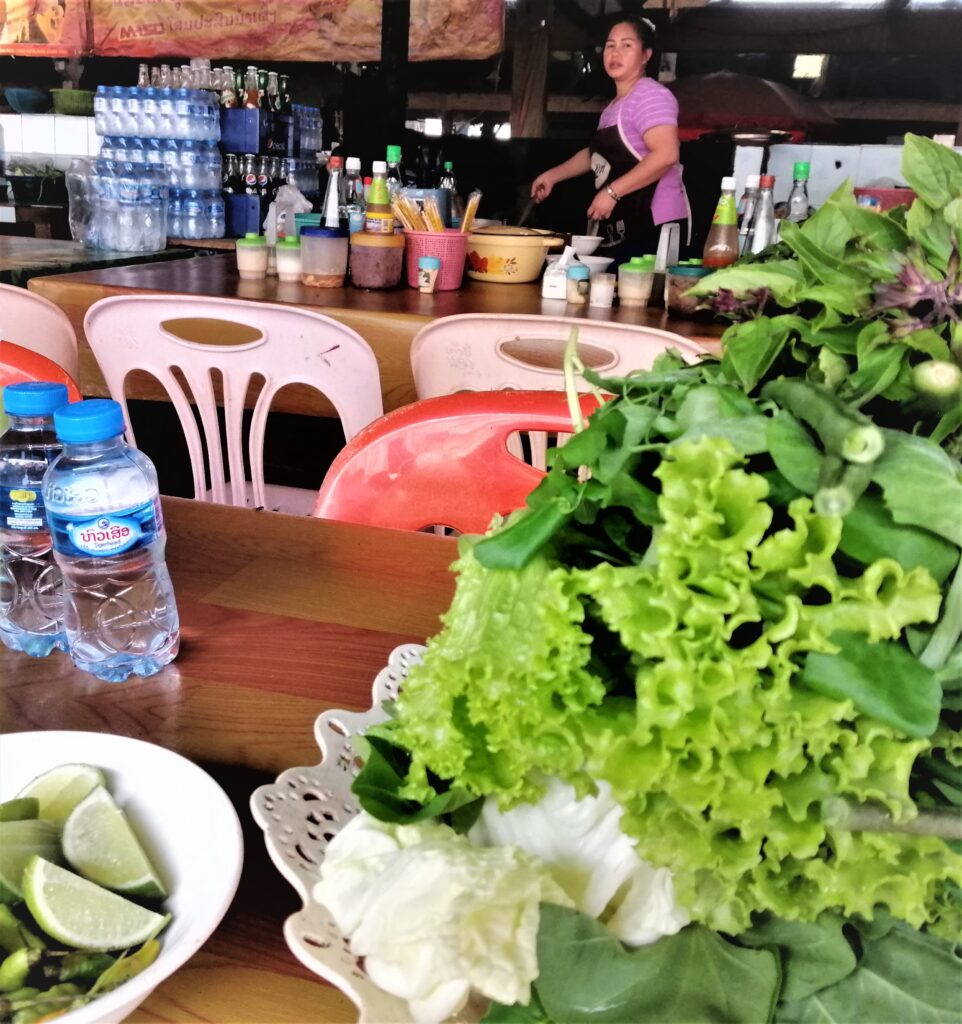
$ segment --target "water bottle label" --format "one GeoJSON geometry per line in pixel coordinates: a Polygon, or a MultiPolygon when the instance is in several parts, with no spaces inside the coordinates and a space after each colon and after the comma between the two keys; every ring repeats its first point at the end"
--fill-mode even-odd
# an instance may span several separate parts
{"type": "Polygon", "coordinates": [[[40,488],[12,487],[0,486],[0,527],[25,532],[39,532],[45,530],[47,526],[45,512],[40,488]]]}
{"type": "Polygon", "coordinates": [[[107,557],[147,546],[155,539],[162,526],[159,504],[151,501],[133,509],[96,516],[72,516],[55,513],[48,513],[53,545],[59,554],[107,557]]]}

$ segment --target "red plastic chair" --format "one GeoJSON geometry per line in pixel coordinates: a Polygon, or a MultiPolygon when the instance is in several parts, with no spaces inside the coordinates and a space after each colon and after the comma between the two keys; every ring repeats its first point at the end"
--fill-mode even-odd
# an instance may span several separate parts
{"type": "Polygon", "coordinates": [[[41,381],[61,383],[67,385],[70,402],[79,401],[82,397],[79,388],[71,375],[57,363],[45,356],[32,350],[11,342],[0,341],[0,387],[15,383],[34,381],[41,381]]]}
{"type": "MultiPolygon", "coordinates": [[[[508,436],[521,429],[570,434],[572,424],[565,393],[558,391],[498,391],[494,392],[466,392],[419,401],[393,411],[365,427],[345,446],[331,465],[318,494],[314,516],[407,530],[447,527],[463,533],[484,533],[496,513],[505,514],[524,505],[527,496],[545,474],[508,452],[508,436]]],[[[582,410],[586,418],[598,405],[593,396],[580,396],[582,410]]]]}

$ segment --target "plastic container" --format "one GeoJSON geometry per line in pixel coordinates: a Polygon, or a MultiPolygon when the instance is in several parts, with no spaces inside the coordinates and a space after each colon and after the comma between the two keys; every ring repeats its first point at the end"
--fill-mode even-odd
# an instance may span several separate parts
{"type": "Polygon", "coordinates": [[[64,448],[44,477],[43,492],[55,555],[64,579],[64,624],[70,656],[76,666],[106,681],[121,682],[132,673],[143,676],[152,675],[175,658],[179,648],[179,623],[172,585],[164,558],[166,540],[155,469],[148,458],[123,442],[124,421],[120,406],[111,400],[93,399],[61,407],[54,415],[55,428],[64,448]]]}
{"type": "Polygon", "coordinates": [[[590,269],[582,264],[575,264],[568,267],[566,274],[566,301],[570,304],[584,304],[588,303],[590,284],[590,269]]]}
{"type": "Polygon", "coordinates": [[[364,231],[359,231],[351,235],[350,245],[351,263],[351,281],[357,288],[382,289],[394,287],[400,284],[404,265],[405,236],[401,234],[381,234],[364,231]]]}
{"type": "Polygon", "coordinates": [[[305,212],[299,212],[294,214],[295,233],[298,238],[303,227],[312,226],[321,226],[321,216],[319,213],[305,212]]]}
{"type": "Polygon", "coordinates": [[[910,206],[915,198],[915,192],[909,188],[886,188],[858,187],[853,189],[858,205],[863,205],[874,207],[880,211],[884,212],[902,204],[910,206]]]}
{"type": "Polygon", "coordinates": [[[616,274],[601,272],[591,276],[590,281],[589,306],[605,308],[613,305],[616,281],[616,274]]]}
{"type": "Polygon", "coordinates": [[[418,287],[420,292],[424,294],[432,294],[436,291],[437,281],[441,267],[441,261],[438,257],[428,256],[421,256],[418,261],[418,287]]]}
{"type": "Polygon", "coordinates": [[[55,648],[66,649],[66,640],[62,624],[62,578],[53,556],[41,489],[43,476],[49,464],[59,455],[61,447],[55,436],[52,413],[68,402],[67,388],[64,384],[31,382],[8,385],[3,391],[3,405],[9,420],[8,428],[0,437],[0,639],[8,648],[37,657],[45,656],[55,648]]]}
{"type": "Polygon", "coordinates": [[[238,274],[242,280],[258,280],[266,278],[269,258],[268,246],[264,237],[254,233],[248,233],[242,238],[238,238],[236,242],[236,255],[238,274]]]}
{"type": "Polygon", "coordinates": [[[465,268],[468,235],[455,229],[447,229],[443,233],[433,232],[407,231],[403,234],[407,241],[407,255],[406,270],[408,285],[414,288],[418,287],[418,262],[421,257],[430,256],[440,258],[441,266],[436,285],[438,291],[458,290],[461,286],[465,268]]]}
{"type": "Polygon", "coordinates": [[[94,112],[94,92],[89,90],[69,89],[50,89],[54,111],[58,114],[73,116],[92,116],[94,112]]]}
{"type": "Polygon", "coordinates": [[[304,285],[321,288],[338,288],[344,285],[348,261],[348,231],[339,228],[317,227],[304,227],[300,233],[301,255],[301,280],[304,285]]]}
{"type": "Polygon", "coordinates": [[[713,272],[710,268],[701,265],[700,263],[679,264],[667,267],[665,285],[665,306],[669,315],[698,320],[712,320],[713,316],[711,310],[699,310],[702,298],[685,296],[685,292],[692,287],[703,277],[713,272]]]}
{"type": "Polygon", "coordinates": [[[276,271],[279,280],[285,282],[300,282],[302,270],[301,247],[298,238],[286,237],[277,240],[275,249],[276,271]]]}
{"type": "Polygon", "coordinates": [[[655,273],[656,258],[653,254],[631,258],[628,263],[621,264],[618,269],[618,296],[620,305],[628,307],[646,307],[651,297],[655,273]]]}

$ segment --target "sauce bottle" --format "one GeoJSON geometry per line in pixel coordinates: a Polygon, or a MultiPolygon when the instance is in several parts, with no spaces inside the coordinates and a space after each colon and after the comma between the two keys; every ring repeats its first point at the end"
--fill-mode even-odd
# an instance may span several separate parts
{"type": "Polygon", "coordinates": [[[365,231],[380,234],[394,234],[394,216],[390,200],[386,178],[387,165],[385,161],[374,161],[372,166],[373,172],[373,177],[367,205],[365,212],[365,231]]]}
{"type": "Polygon", "coordinates": [[[703,263],[705,267],[718,268],[730,265],[739,258],[739,245],[735,188],[735,178],[730,176],[722,178],[720,195],[703,251],[703,263]]]}

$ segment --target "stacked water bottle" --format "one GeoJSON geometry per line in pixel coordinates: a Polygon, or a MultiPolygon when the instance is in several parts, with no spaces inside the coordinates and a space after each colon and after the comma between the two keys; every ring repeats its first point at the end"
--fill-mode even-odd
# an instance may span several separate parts
{"type": "Polygon", "coordinates": [[[296,104],[292,104],[291,109],[294,119],[295,133],[297,141],[295,151],[305,156],[319,152],[322,148],[322,132],[323,122],[319,108],[296,104]]]}
{"type": "Polygon", "coordinates": [[[54,383],[8,384],[1,397],[11,423],[0,437],[0,639],[8,648],[41,658],[58,649],[66,650],[77,667],[107,681],[120,682],[132,674],[152,675],[175,658],[179,647],[179,620],[164,553],[166,539],[154,467],[142,453],[125,445],[122,409],[115,401],[97,399],[68,404],[67,387],[54,383]]]}
{"type": "Polygon", "coordinates": [[[98,198],[103,205],[101,246],[129,251],[153,251],[165,247],[167,235],[194,239],[223,237],[225,231],[221,160],[217,143],[220,137],[219,109],[215,95],[206,89],[100,86],[94,98],[95,128],[104,138],[96,169],[98,198]],[[130,203],[140,206],[139,214],[130,215],[130,203]],[[162,224],[158,223],[157,209],[163,205],[162,224]]]}

